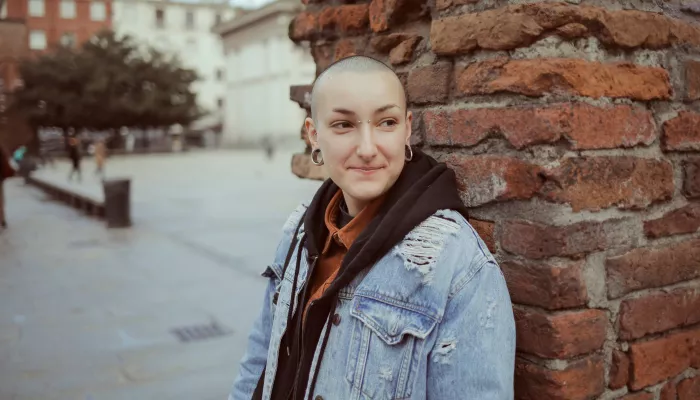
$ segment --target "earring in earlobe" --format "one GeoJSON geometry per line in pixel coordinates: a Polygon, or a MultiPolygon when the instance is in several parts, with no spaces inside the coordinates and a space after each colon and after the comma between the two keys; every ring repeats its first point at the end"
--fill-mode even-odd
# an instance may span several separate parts
{"type": "Polygon", "coordinates": [[[314,165],[319,166],[323,165],[324,163],[320,148],[315,148],[311,153],[311,160],[314,165]]]}
{"type": "Polygon", "coordinates": [[[406,149],[407,151],[405,155],[405,159],[408,163],[409,162],[413,159],[413,152],[411,146],[408,144],[406,144],[406,149]]]}

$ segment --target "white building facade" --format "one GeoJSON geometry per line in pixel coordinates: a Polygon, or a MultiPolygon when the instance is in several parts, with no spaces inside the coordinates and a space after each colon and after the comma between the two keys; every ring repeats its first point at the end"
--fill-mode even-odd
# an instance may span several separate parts
{"type": "Polygon", "coordinates": [[[306,112],[289,99],[289,86],[310,84],[314,81],[316,67],[308,49],[294,44],[288,37],[289,24],[301,9],[301,2],[297,0],[282,0],[267,5],[257,10],[247,12],[214,28],[222,36],[226,61],[226,93],[224,103],[224,119],[222,140],[225,145],[240,146],[260,143],[266,137],[277,143],[285,142],[298,143],[300,130],[306,112]]]}
{"type": "Polygon", "coordinates": [[[212,30],[214,26],[234,17],[237,10],[224,1],[216,1],[182,2],[175,0],[113,0],[113,29],[119,35],[129,35],[139,42],[150,45],[168,54],[177,55],[184,66],[196,70],[201,78],[194,86],[199,105],[211,114],[203,119],[211,125],[216,125],[221,119],[226,91],[225,86],[225,72],[226,66],[221,37],[212,30]]]}

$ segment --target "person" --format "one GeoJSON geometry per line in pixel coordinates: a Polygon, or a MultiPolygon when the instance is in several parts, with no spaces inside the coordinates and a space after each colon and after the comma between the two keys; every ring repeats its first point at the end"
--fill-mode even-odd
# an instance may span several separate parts
{"type": "Polygon", "coordinates": [[[106,160],[107,155],[107,151],[106,146],[103,139],[99,139],[95,145],[95,151],[94,149],[96,169],[95,174],[100,176],[104,179],[105,175],[104,171],[104,167],[106,160]]]}
{"type": "Polygon", "coordinates": [[[397,75],[382,62],[365,56],[353,56],[333,63],[315,80],[312,92],[311,116],[304,123],[312,148],[311,161],[325,169],[329,177],[320,187],[308,206],[300,206],[287,220],[273,261],[262,275],[268,278],[262,309],[250,332],[247,347],[229,395],[229,400],[344,399],[455,399],[504,400],[514,398],[515,330],[512,306],[503,274],[486,245],[467,221],[467,211],[460,198],[453,170],[410,145],[412,113],[407,110],[406,94],[397,75]]]}
{"type": "Polygon", "coordinates": [[[74,174],[77,174],[79,183],[82,180],[81,165],[80,142],[75,136],[71,136],[68,140],[68,147],[69,157],[72,163],[72,167],[68,177],[68,181],[72,181],[74,174]]]}
{"type": "Polygon", "coordinates": [[[269,136],[265,136],[262,141],[263,148],[265,152],[267,159],[271,161],[274,156],[274,146],[272,140],[269,136]]]}
{"type": "Polygon", "coordinates": [[[10,157],[1,144],[0,146],[0,228],[5,229],[7,228],[7,223],[5,211],[4,185],[4,181],[9,178],[15,175],[15,170],[10,164],[9,159],[10,157]]]}

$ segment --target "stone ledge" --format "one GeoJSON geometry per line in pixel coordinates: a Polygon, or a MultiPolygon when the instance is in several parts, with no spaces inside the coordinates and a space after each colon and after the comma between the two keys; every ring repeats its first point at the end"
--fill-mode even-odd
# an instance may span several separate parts
{"type": "Polygon", "coordinates": [[[322,168],[317,166],[313,165],[310,158],[310,154],[304,153],[297,153],[292,156],[292,172],[297,176],[301,178],[317,180],[324,180],[328,178],[322,168]]]}

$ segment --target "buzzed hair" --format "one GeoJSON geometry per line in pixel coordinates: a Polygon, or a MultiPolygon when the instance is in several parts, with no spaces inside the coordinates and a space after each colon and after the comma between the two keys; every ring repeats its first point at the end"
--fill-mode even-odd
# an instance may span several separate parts
{"type": "Polygon", "coordinates": [[[405,91],[403,85],[393,69],[384,63],[378,60],[368,56],[356,55],[341,59],[333,63],[320,73],[314,81],[311,94],[311,117],[316,122],[316,107],[317,89],[323,81],[333,74],[339,72],[388,72],[394,75],[399,82],[404,96],[404,102],[407,106],[405,91]]]}

